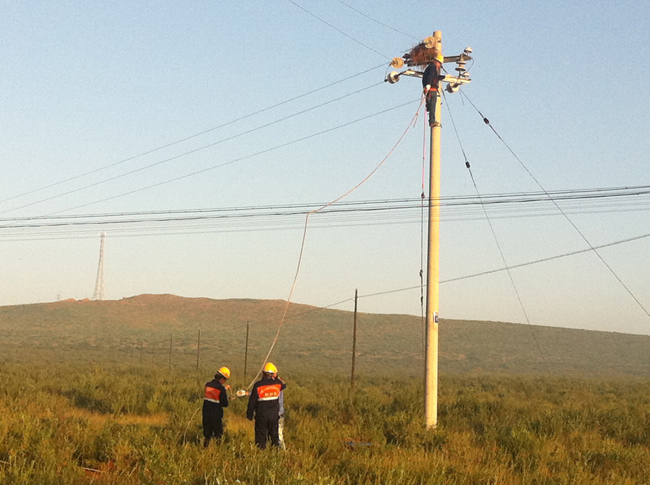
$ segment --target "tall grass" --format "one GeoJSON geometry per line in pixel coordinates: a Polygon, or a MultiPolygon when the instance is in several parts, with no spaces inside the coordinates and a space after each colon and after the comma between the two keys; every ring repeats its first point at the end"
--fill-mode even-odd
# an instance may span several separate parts
{"type": "MultiPolygon", "coordinates": [[[[226,435],[223,443],[204,450],[201,445],[200,412],[202,385],[211,377],[196,371],[170,372],[145,366],[52,364],[46,365],[0,365],[0,482],[13,484],[54,483],[310,483],[376,484],[469,483],[542,484],[649,483],[650,471],[650,381],[633,379],[602,381],[551,377],[449,376],[441,378],[438,430],[424,430],[421,380],[374,376],[359,379],[354,393],[342,377],[304,374],[288,376],[286,435],[288,449],[259,451],[253,445],[253,425],[244,418],[246,401],[236,399],[226,411],[226,435]]],[[[248,383],[234,378],[232,388],[243,387],[248,383]]]]}

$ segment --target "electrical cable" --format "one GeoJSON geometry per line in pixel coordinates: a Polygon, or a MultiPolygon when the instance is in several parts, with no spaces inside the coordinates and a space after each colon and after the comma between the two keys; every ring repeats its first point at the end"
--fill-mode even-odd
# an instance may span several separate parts
{"type": "MultiPolygon", "coordinates": [[[[592,248],[588,248],[526,262],[495,269],[442,280],[441,279],[440,284],[444,284],[461,281],[493,274],[514,269],[526,267],[563,258],[591,252],[592,248]]],[[[650,238],[650,233],[644,234],[596,246],[595,249],[602,249],[643,239],[650,238]]],[[[420,288],[420,285],[382,291],[358,296],[358,298],[368,298],[407,291],[415,290],[420,288]]]]}
{"type": "Polygon", "coordinates": [[[425,303],[424,291],[425,287],[424,276],[424,244],[425,239],[424,235],[425,219],[425,202],[426,172],[426,147],[427,123],[426,115],[422,117],[423,121],[423,142],[422,159],[421,182],[420,209],[420,268],[419,272],[420,284],[420,304],[422,340],[422,353],[426,356],[426,330],[427,324],[426,320],[425,303]]]}
{"type": "Polygon", "coordinates": [[[174,182],[211,171],[216,169],[261,155],[325,134],[329,133],[395,110],[412,104],[418,100],[412,100],[374,113],[331,128],[327,129],[257,152],[200,170],[143,187],[109,197],[54,212],[47,214],[49,216],[81,208],[115,199],[174,182]]]}
{"type": "MultiPolygon", "coordinates": [[[[503,206],[524,204],[529,205],[536,202],[548,202],[550,194],[553,200],[569,202],[576,201],[583,201],[588,202],[599,199],[621,199],[625,197],[650,195],[650,186],[632,186],[601,188],[573,189],[544,192],[522,192],[487,194],[479,198],[474,195],[464,195],[444,196],[440,198],[440,206],[446,208],[459,208],[480,205],[486,205],[503,206]]],[[[257,206],[185,209],[84,214],[27,216],[11,217],[0,218],[0,222],[90,218],[135,216],[208,213],[225,212],[241,212],[292,209],[301,211],[321,206],[321,202],[257,206]]],[[[393,204],[397,207],[412,208],[417,206],[419,198],[399,198],[391,199],[363,200],[338,203],[333,211],[339,211],[338,207],[351,207],[382,204],[393,204]]],[[[623,200],[621,204],[634,208],[640,201],[632,201],[633,205],[623,200]]],[[[573,208],[589,207],[586,203],[573,208]]],[[[637,210],[647,210],[647,207],[637,207],[637,210]]]]}
{"type": "MultiPolygon", "coordinates": [[[[648,317],[650,318],[650,313],[637,297],[631,290],[622,280],[614,270],[598,252],[587,238],[560,206],[549,195],[549,201],[550,199],[556,208],[564,217],[603,264],[648,317]]],[[[526,172],[543,192],[548,193],[542,185],[495,129],[490,122],[480,111],[464,92],[461,90],[461,94],[467,99],[481,117],[486,125],[488,125],[493,132],[510,152],[526,172]]]]}
{"type": "MultiPolygon", "coordinates": [[[[12,230],[102,226],[106,227],[160,224],[171,225],[219,221],[223,224],[231,220],[267,219],[267,226],[272,219],[293,217],[306,214],[321,203],[260,206],[156,211],[64,215],[0,218],[0,229],[5,237],[12,230]]],[[[505,218],[556,215],[546,213],[544,207],[531,206],[533,202],[547,203],[548,197],[535,194],[484,195],[479,199],[474,196],[458,196],[441,198],[440,206],[445,209],[444,216],[446,221],[472,220],[475,207],[495,206],[491,210],[498,214],[492,218],[505,218]]],[[[341,202],[321,211],[321,223],[331,226],[328,221],[335,215],[339,221],[343,216],[347,221],[346,226],[353,225],[360,221],[366,222],[371,218],[377,218],[386,223],[391,219],[398,222],[408,222],[407,213],[420,208],[421,244],[421,257],[423,252],[423,199],[413,198],[341,202]]],[[[554,199],[575,202],[570,212],[598,213],[619,211],[650,210],[650,199],[644,205],[638,205],[644,201],[629,201],[629,196],[650,195],[650,189],[625,188],[608,191],[598,189],[587,191],[563,191],[551,195],[554,199]],[[620,207],[603,205],[602,199],[611,199],[620,207]],[[598,204],[596,210],[589,208],[598,204]]]]}
{"type": "Polygon", "coordinates": [[[144,171],[198,152],[218,145],[223,143],[268,127],[330,104],[373,88],[383,84],[382,81],[320,104],[262,125],[197,148],[188,151],[118,175],[62,193],[24,205],[1,211],[0,214],[11,212],[49,201],[110,182],[130,175],[144,171]]]}
{"type": "MultiPolygon", "coordinates": [[[[543,361],[546,366],[548,372],[551,373],[550,367],[536,335],[533,329],[527,312],[511,271],[508,269],[507,274],[508,276],[524,316],[543,361]]],[[[465,161],[465,165],[468,171],[477,196],[481,201],[481,195],[472,172],[471,167],[461,141],[449,104],[446,99],[446,95],[443,90],[443,95],[456,137],[465,161]]],[[[484,204],[481,204],[484,214],[504,266],[508,268],[508,264],[494,227],[484,204]]]]}
{"type": "Polygon", "coordinates": [[[367,49],[387,59],[390,59],[390,57],[365,44],[352,36],[348,34],[322,18],[316,15],[292,0],[287,0],[287,1],[303,11],[326,25],[336,31],[358,44],[367,49]]]}
{"type": "Polygon", "coordinates": [[[394,28],[391,26],[375,19],[355,8],[350,5],[342,0],[338,0],[341,4],[354,11],[360,15],[376,23],[393,31],[409,38],[416,41],[419,41],[419,39],[411,35],[394,28]]]}
{"type": "Polygon", "coordinates": [[[122,164],[190,140],[252,117],[313,94],[367,73],[371,72],[381,67],[385,67],[384,63],[379,65],[365,70],[355,74],[302,94],[267,107],[257,111],[223,123],[219,125],[200,132],[175,141],[140,153],[99,168],[35,189],[0,200],[1,203],[25,196],[75,180],[122,164]]]}
{"type": "Polygon", "coordinates": [[[355,191],[371,178],[388,159],[400,144],[417,119],[422,105],[422,98],[420,98],[420,103],[413,118],[397,141],[388,153],[370,173],[354,187],[342,195],[319,208],[308,213],[306,217],[296,270],[287,301],[275,336],[259,371],[249,385],[248,389],[252,388],[255,381],[262,371],[270,356],[277,342],[295,289],[301,266],[305,245],[310,216],[336,203],[355,191]]]}

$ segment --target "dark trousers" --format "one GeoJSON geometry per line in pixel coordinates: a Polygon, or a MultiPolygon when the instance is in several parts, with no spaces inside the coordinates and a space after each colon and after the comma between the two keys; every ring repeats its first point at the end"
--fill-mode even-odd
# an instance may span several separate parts
{"type": "Polygon", "coordinates": [[[432,126],[436,123],[435,114],[435,107],[439,96],[438,91],[431,90],[427,93],[426,100],[426,108],[429,114],[429,125],[432,126]]]}
{"type": "Polygon", "coordinates": [[[278,431],[278,425],[279,417],[276,413],[274,416],[268,416],[256,414],[255,419],[255,441],[257,446],[261,449],[265,449],[269,438],[270,438],[272,445],[278,447],[280,446],[278,431]]]}
{"type": "Polygon", "coordinates": [[[203,412],[203,434],[205,439],[204,444],[206,447],[213,436],[217,441],[221,440],[223,435],[223,431],[222,416],[218,414],[213,413],[209,413],[203,412]]]}

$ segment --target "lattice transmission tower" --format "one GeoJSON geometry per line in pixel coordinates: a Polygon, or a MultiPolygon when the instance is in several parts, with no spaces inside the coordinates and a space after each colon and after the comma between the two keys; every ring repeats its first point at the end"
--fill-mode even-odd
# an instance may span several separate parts
{"type": "Polygon", "coordinates": [[[98,267],[95,288],[92,300],[105,300],[104,273],[104,254],[106,233],[104,231],[101,235],[100,251],[98,267]]]}

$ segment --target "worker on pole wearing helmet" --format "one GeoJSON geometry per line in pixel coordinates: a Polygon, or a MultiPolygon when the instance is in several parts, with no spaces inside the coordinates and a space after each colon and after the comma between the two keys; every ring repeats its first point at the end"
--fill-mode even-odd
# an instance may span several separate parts
{"type": "Polygon", "coordinates": [[[202,417],[204,440],[204,447],[208,447],[210,441],[213,436],[219,443],[223,435],[223,408],[229,406],[227,391],[230,390],[230,386],[224,383],[230,378],[230,370],[226,367],[221,367],[215,375],[213,379],[205,384],[204,393],[204,398],[202,412],[202,417]]]}
{"type": "Polygon", "coordinates": [[[429,113],[429,124],[432,128],[436,122],[435,115],[435,110],[437,101],[439,94],[439,81],[445,77],[440,72],[444,58],[441,53],[436,54],[434,62],[428,65],[423,74],[422,80],[423,90],[426,100],[426,108],[429,113]]]}
{"type": "Polygon", "coordinates": [[[279,401],[280,393],[286,388],[286,384],[280,380],[277,380],[273,377],[278,373],[276,366],[269,362],[265,364],[262,374],[262,378],[254,384],[250,394],[247,411],[247,418],[252,421],[255,417],[255,437],[256,445],[261,449],[265,449],[269,438],[273,446],[280,447],[278,431],[279,421],[279,401]]]}

